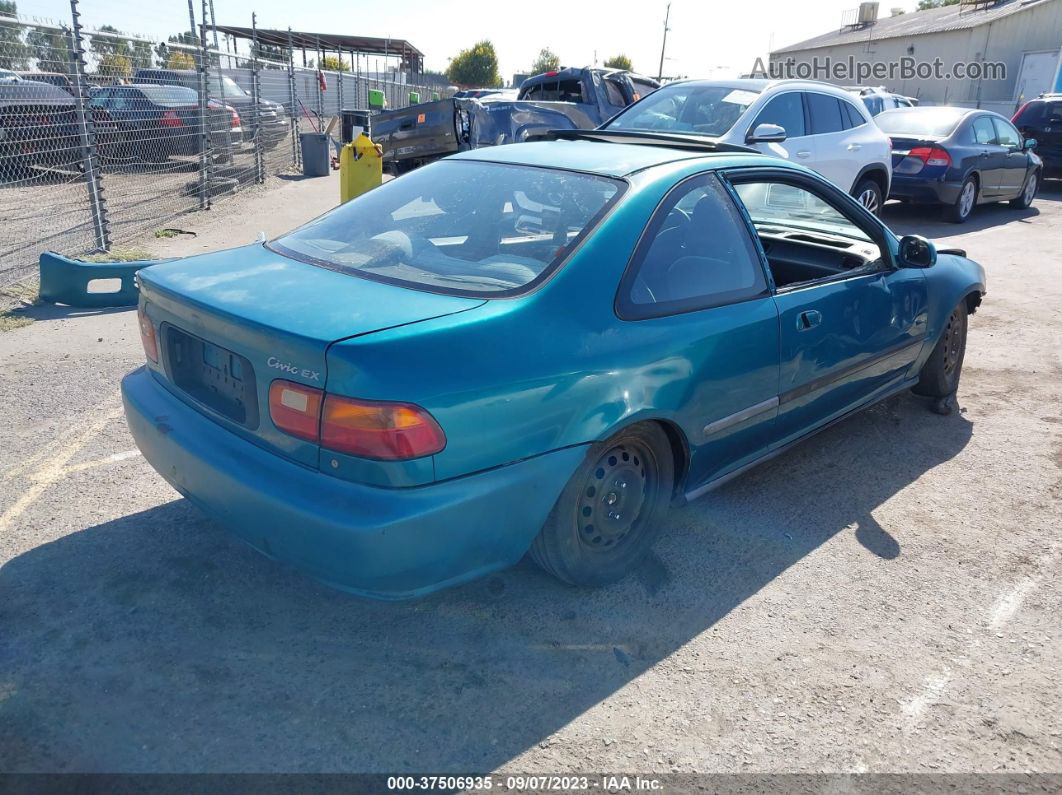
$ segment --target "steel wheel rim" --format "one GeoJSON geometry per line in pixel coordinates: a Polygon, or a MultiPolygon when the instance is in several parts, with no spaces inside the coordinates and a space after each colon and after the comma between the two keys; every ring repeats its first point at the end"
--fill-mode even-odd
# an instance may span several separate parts
{"type": "Polygon", "coordinates": [[[968,215],[972,209],[974,198],[974,182],[968,182],[963,189],[960,199],[960,205],[959,209],[962,216],[968,215]]]}
{"type": "Polygon", "coordinates": [[[653,456],[646,446],[632,442],[626,442],[606,450],[591,469],[583,486],[576,510],[580,545],[587,550],[598,553],[614,550],[633,535],[642,523],[658,487],[653,456]]]}
{"type": "Polygon", "coordinates": [[[1026,204],[1031,203],[1034,197],[1037,184],[1037,179],[1035,175],[1031,175],[1026,186],[1023,199],[1026,204]]]}
{"type": "Polygon", "coordinates": [[[961,336],[961,325],[958,309],[950,314],[944,333],[943,350],[943,368],[946,375],[950,376],[956,369],[960,354],[961,336]]]}
{"type": "Polygon", "coordinates": [[[877,213],[879,206],[876,192],[872,189],[865,189],[860,195],[858,200],[864,208],[873,213],[877,213]]]}

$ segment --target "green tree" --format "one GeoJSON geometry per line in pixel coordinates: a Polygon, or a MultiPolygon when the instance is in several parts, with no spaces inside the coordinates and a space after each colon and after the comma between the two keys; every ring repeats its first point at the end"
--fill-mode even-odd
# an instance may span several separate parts
{"type": "MultiPolygon", "coordinates": [[[[31,49],[22,39],[22,29],[19,22],[5,20],[0,23],[0,68],[15,70],[28,69],[28,60],[31,55],[31,49]]],[[[17,3],[12,0],[0,0],[0,16],[17,17],[17,3]]]]}
{"type": "Polygon", "coordinates": [[[175,49],[170,49],[164,62],[164,66],[169,69],[190,70],[195,69],[195,61],[191,54],[184,51],[175,49]]]}
{"type": "Polygon", "coordinates": [[[454,84],[470,87],[502,87],[502,80],[498,71],[498,60],[494,46],[488,39],[475,43],[471,48],[462,51],[452,59],[447,72],[448,77],[454,84]]]}
{"type": "Polygon", "coordinates": [[[108,52],[99,58],[97,64],[97,74],[110,78],[117,78],[128,79],[132,74],[132,63],[131,58],[127,54],[119,52],[108,52]]]}
{"type": "Polygon", "coordinates": [[[26,42],[37,65],[38,71],[66,73],[70,65],[69,40],[65,31],[48,28],[36,27],[28,31],[26,38],[26,42]]]}
{"type": "Polygon", "coordinates": [[[345,72],[350,72],[351,68],[349,62],[337,56],[331,55],[325,55],[321,60],[321,70],[345,72]]]}
{"type": "Polygon", "coordinates": [[[629,57],[623,54],[619,54],[607,59],[604,63],[605,68],[612,68],[629,71],[633,69],[631,61],[629,57]]]}
{"type": "Polygon", "coordinates": [[[917,10],[921,11],[958,4],[961,0],[919,0],[917,10]]]}
{"type": "Polygon", "coordinates": [[[541,74],[545,72],[558,70],[560,66],[560,60],[558,56],[548,48],[542,48],[530,69],[530,74],[535,75],[541,74]]]}

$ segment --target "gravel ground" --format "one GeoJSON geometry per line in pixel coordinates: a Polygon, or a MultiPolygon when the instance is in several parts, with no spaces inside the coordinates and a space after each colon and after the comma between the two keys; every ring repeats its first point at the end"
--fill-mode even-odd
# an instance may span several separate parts
{"type": "MultiPolygon", "coordinates": [[[[137,454],[120,415],[117,380],[142,360],[134,313],[37,310],[38,321],[0,337],[0,771],[445,771],[974,772],[1062,772],[1062,649],[1059,521],[1062,516],[1062,186],[1055,185],[1027,212],[988,206],[963,228],[939,223],[923,210],[889,206],[886,219],[900,232],[917,231],[968,251],[988,269],[989,296],[972,320],[958,414],[939,418],[912,396],[900,397],[847,421],[671,516],[653,557],[629,580],[600,591],[562,587],[529,563],[421,601],[389,605],[363,601],[326,588],[243,547],[179,497],[137,454]]],[[[291,210],[291,198],[312,194],[326,206],[328,179],[267,192],[293,216],[278,220],[275,205],[248,206],[248,216],[175,246],[244,241],[262,226],[316,214],[311,200],[291,210]]]]}

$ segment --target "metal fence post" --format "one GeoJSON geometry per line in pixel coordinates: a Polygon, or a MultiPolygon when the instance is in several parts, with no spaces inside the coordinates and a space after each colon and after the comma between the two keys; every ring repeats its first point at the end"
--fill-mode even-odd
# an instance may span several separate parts
{"type": "Polygon", "coordinates": [[[96,150],[95,129],[91,113],[86,111],[87,95],[85,54],[77,0],[70,0],[72,29],[69,33],[69,52],[75,83],[75,106],[80,134],[83,167],[87,186],[96,246],[100,251],[108,251],[111,245],[108,219],[103,189],[103,183],[96,150]]]}
{"type": "Polygon", "coordinates": [[[198,82],[200,131],[201,135],[200,147],[199,184],[198,188],[200,209],[206,209],[210,208],[209,185],[209,142],[207,110],[206,83],[205,43],[202,39],[205,34],[205,27],[200,36],[196,36],[193,0],[188,0],[188,8],[190,24],[190,31],[193,39],[200,42],[196,60],[198,82]]]}
{"type": "Polygon", "coordinates": [[[294,57],[292,35],[292,31],[289,26],[288,33],[288,69],[292,127],[292,164],[296,169],[300,164],[300,157],[298,139],[299,112],[294,69],[294,57]]]}
{"type": "Polygon", "coordinates": [[[252,13],[252,56],[251,60],[252,80],[252,93],[254,124],[254,136],[253,140],[256,183],[264,183],[265,179],[263,152],[264,141],[262,139],[260,111],[261,113],[258,58],[258,46],[256,22],[256,13],[252,13]]]}

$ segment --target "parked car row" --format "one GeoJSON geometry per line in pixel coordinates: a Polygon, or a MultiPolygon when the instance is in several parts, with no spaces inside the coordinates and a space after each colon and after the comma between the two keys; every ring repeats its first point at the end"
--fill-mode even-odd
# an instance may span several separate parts
{"type": "Polygon", "coordinates": [[[750,79],[677,81],[660,88],[647,78],[614,70],[566,69],[534,76],[523,83],[516,101],[504,101],[490,89],[466,90],[467,98],[450,99],[380,114],[374,118],[374,135],[384,147],[385,161],[396,174],[457,151],[535,139],[552,129],[597,129],[614,134],[652,132],[747,147],[808,166],[847,191],[872,213],[879,214],[886,199],[941,204],[948,219],[961,224],[978,204],[1008,200],[1018,209],[1031,206],[1042,178],[1062,171],[1062,139],[1062,94],[1028,102],[1015,117],[1022,131],[997,113],[959,108],[919,107],[916,99],[887,91],[884,87],[840,86],[814,81],[750,79]],[[1033,151],[1039,145],[1048,163],[1033,151]]]}

